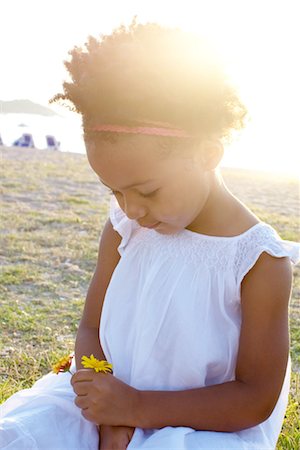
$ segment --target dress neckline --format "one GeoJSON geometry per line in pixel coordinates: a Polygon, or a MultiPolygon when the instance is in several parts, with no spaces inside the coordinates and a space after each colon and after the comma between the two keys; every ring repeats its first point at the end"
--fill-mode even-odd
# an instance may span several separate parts
{"type": "Polygon", "coordinates": [[[197,236],[206,239],[210,240],[214,239],[223,240],[231,240],[240,238],[249,233],[258,227],[264,224],[264,222],[260,221],[259,222],[255,224],[243,232],[237,235],[231,236],[221,236],[209,235],[196,232],[186,229],[186,228],[180,232],[184,233],[197,236]]]}

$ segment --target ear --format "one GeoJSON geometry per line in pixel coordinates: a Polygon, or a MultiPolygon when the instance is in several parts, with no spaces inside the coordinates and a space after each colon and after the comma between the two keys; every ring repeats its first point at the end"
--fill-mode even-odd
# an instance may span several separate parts
{"type": "Polygon", "coordinates": [[[217,140],[206,140],[206,141],[202,143],[201,156],[201,161],[203,169],[209,171],[213,170],[217,167],[220,162],[222,158],[224,153],[224,149],[222,144],[219,140],[215,139],[217,140]]]}

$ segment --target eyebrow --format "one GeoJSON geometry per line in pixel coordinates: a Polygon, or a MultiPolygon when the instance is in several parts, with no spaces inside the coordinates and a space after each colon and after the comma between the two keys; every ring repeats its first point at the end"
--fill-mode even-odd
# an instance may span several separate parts
{"type": "MultiPolygon", "coordinates": [[[[135,183],[125,186],[121,188],[118,189],[126,190],[124,189],[129,189],[134,187],[141,186],[148,183],[155,181],[151,179],[149,180],[147,180],[139,183],[135,183]]],[[[98,177],[101,183],[107,187],[111,189],[113,189],[105,183],[100,179],[102,178],[98,177]]]]}

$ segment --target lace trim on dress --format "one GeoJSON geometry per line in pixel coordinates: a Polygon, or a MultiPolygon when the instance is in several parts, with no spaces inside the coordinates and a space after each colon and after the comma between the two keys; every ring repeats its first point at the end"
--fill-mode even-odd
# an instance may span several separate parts
{"type": "Polygon", "coordinates": [[[235,271],[237,278],[237,284],[239,285],[244,277],[256,263],[260,255],[264,252],[266,252],[272,256],[277,257],[289,257],[293,264],[297,264],[300,260],[300,243],[282,240],[275,230],[269,225],[262,222],[262,226],[254,229],[252,233],[245,238],[240,239],[237,243],[237,250],[234,262],[235,271]]]}
{"type": "Polygon", "coordinates": [[[200,270],[202,266],[217,270],[224,270],[232,268],[233,258],[235,252],[236,244],[231,240],[227,241],[225,240],[219,241],[214,239],[210,240],[203,238],[200,234],[194,233],[190,234],[186,229],[170,235],[163,235],[153,230],[144,229],[140,227],[135,233],[129,245],[131,250],[137,253],[144,252],[148,254],[149,258],[157,256],[160,260],[165,259],[172,261],[175,259],[180,260],[181,264],[186,264],[200,270]]]}

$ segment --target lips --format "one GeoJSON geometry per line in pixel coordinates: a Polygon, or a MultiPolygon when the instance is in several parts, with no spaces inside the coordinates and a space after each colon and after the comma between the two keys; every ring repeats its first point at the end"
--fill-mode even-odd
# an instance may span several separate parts
{"type": "Polygon", "coordinates": [[[143,224],[145,225],[139,224],[143,227],[145,227],[151,229],[156,227],[160,222],[156,222],[152,224],[143,224]]]}

